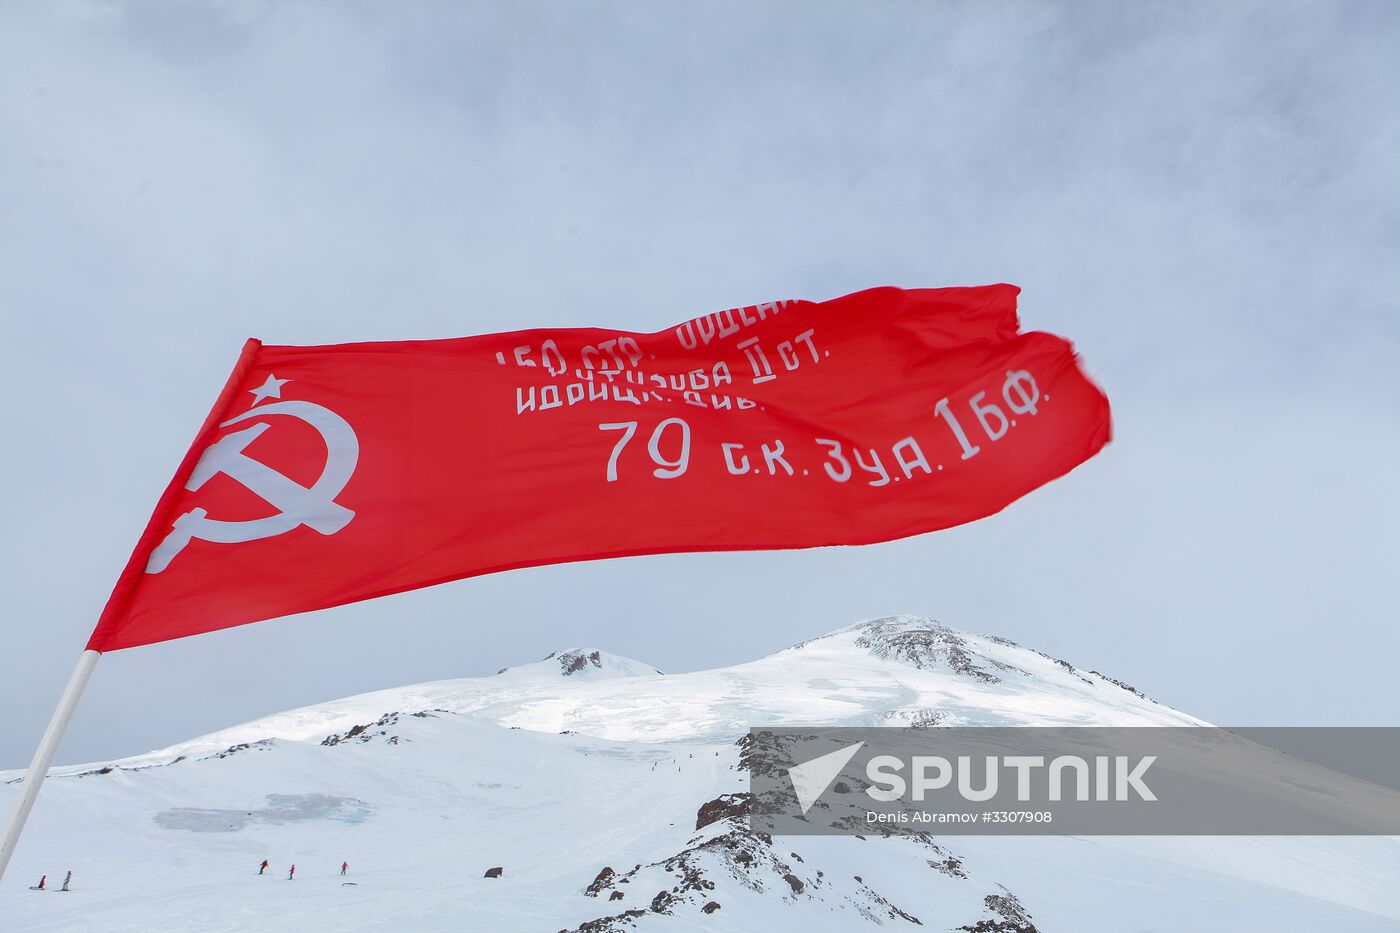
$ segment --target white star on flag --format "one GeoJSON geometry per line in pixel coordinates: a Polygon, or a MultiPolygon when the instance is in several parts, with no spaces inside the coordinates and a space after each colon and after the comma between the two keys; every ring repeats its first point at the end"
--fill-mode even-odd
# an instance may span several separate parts
{"type": "Polygon", "coordinates": [[[269,397],[281,399],[281,387],[291,380],[287,379],[277,379],[274,375],[270,374],[265,382],[257,388],[249,391],[254,397],[254,401],[250,407],[254,407],[262,401],[269,397]]]}

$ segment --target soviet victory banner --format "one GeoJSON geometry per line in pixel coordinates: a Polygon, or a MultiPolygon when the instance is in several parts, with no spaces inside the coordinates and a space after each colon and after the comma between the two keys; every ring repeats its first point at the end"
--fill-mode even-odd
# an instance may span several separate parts
{"type": "Polygon", "coordinates": [[[988,516],[1095,455],[1111,435],[1108,399],[1084,374],[1068,341],[1046,333],[1019,333],[1014,286],[908,290],[877,288],[826,302],[782,301],[726,310],[651,335],[595,329],[531,330],[457,339],[294,347],[248,342],[224,390],[158,505],[87,647],[106,652],[355,601],[480,574],[535,565],[667,552],[793,548],[877,542],[945,528],[988,516]]]}

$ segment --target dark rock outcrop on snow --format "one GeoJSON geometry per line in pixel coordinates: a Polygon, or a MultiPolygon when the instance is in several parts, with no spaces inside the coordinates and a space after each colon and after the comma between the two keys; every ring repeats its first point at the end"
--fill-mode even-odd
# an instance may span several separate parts
{"type": "Polygon", "coordinates": [[[914,623],[907,619],[889,618],[862,623],[857,627],[861,632],[855,643],[881,660],[894,660],[925,670],[944,666],[959,674],[984,683],[999,683],[1000,679],[978,666],[964,639],[955,631],[933,620],[914,623]]]}
{"type": "Polygon", "coordinates": [[[1152,703],[1159,702],[1148,696],[1140,690],[1124,682],[1095,671],[1088,672],[1101,679],[1152,703]]]}
{"type": "Polygon", "coordinates": [[[616,874],[611,867],[605,866],[588,886],[585,890],[585,895],[592,897],[597,897],[603,890],[607,890],[611,887],[616,876],[616,874]]]}
{"type": "Polygon", "coordinates": [[[746,817],[750,811],[752,795],[748,793],[723,794],[701,805],[697,813],[695,829],[698,830],[722,819],[746,817]]]}
{"type": "Polygon", "coordinates": [[[1004,888],[1002,895],[989,895],[984,898],[985,908],[992,916],[958,928],[967,933],[1040,933],[1032,921],[1030,915],[1015,896],[1004,888]]]}
{"type": "Polygon", "coordinates": [[[601,668],[601,656],[599,651],[595,650],[586,654],[580,651],[574,651],[550,654],[546,659],[557,658],[563,675],[568,676],[582,670],[590,664],[596,668],[601,668]]]}
{"type": "MultiPolygon", "coordinates": [[[[601,871],[588,892],[632,883],[658,892],[648,900],[648,911],[631,911],[591,920],[574,929],[572,933],[631,929],[636,918],[645,915],[681,916],[692,910],[708,914],[720,909],[720,903],[712,897],[721,883],[737,883],[752,892],[774,896],[790,902],[813,897],[851,909],[875,925],[897,920],[918,925],[921,921],[860,881],[855,890],[848,884],[834,884],[822,871],[808,864],[795,853],[781,855],[770,835],[750,829],[747,819],[748,794],[727,794],[701,805],[697,817],[697,834],[684,849],[665,859],[635,866],[625,873],[601,871]]],[[[959,863],[934,845],[935,854],[959,863]]]]}

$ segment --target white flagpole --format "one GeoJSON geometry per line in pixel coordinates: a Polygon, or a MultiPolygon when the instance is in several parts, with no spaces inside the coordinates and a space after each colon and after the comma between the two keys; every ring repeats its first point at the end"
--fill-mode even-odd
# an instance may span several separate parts
{"type": "Polygon", "coordinates": [[[89,649],[83,652],[75,669],[42,737],[26,776],[20,786],[20,793],[14,804],[4,828],[3,837],[0,841],[0,879],[2,879],[53,758],[101,652],[89,649]]]}

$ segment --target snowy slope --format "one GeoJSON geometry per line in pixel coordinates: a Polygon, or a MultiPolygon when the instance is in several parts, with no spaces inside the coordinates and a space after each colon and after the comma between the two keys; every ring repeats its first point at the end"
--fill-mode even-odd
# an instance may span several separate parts
{"type": "MultiPolygon", "coordinates": [[[[904,617],[859,624],[737,667],[666,676],[639,662],[590,648],[568,650],[488,677],[436,682],[367,694],[273,716],[138,757],[54,772],[0,892],[0,930],[701,930],[913,928],[1009,933],[1068,931],[1400,931],[1400,844],[1391,839],[1067,838],[952,837],[945,839],[768,838],[749,832],[742,817],[741,737],[751,724],[1195,725],[1200,721],[1152,701],[1118,682],[994,637],[961,634],[930,620],[904,617]],[[41,873],[56,881],[71,868],[76,876],[72,893],[27,891],[41,873]],[[336,874],[343,859],[351,864],[348,887],[336,874]],[[264,856],[274,865],[268,877],[255,874],[264,856]]],[[[0,807],[8,807],[19,773],[0,773],[0,807]]]]}

